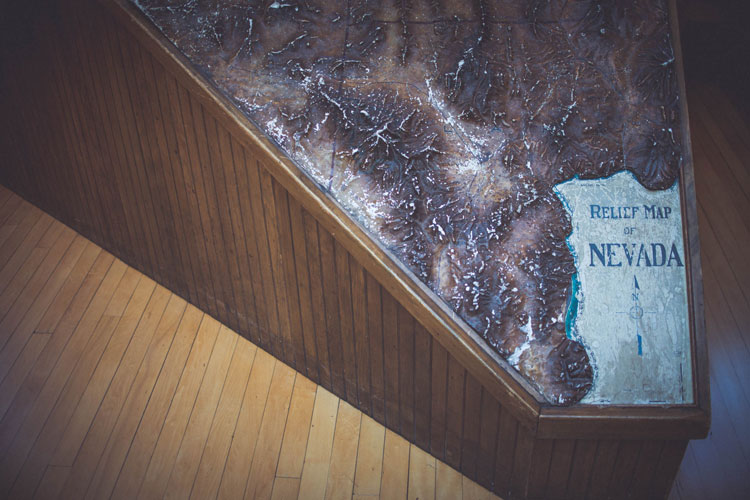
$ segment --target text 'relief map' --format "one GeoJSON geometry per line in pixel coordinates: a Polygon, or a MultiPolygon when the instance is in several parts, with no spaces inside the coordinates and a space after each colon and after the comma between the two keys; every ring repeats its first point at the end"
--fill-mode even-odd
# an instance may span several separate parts
{"type": "Polygon", "coordinates": [[[558,185],[556,191],[571,215],[573,230],[567,241],[575,258],[577,274],[574,278],[572,298],[567,317],[568,333],[587,347],[596,369],[592,388],[581,403],[640,404],[658,403],[679,404],[693,402],[685,261],[678,183],[664,191],[650,191],[639,184],[631,173],[622,172],[608,178],[591,180],[574,179],[558,185]]]}

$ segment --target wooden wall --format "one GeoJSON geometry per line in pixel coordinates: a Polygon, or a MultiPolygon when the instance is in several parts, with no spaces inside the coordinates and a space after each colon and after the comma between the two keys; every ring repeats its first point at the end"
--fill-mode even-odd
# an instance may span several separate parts
{"type": "Polygon", "coordinates": [[[520,422],[455,356],[443,347],[320,222],[272,176],[265,154],[224,126],[223,109],[207,106],[174,71],[168,71],[107,8],[91,1],[62,6],[53,1],[43,11],[19,1],[10,6],[17,21],[4,35],[0,65],[0,111],[3,117],[0,133],[0,182],[69,225],[380,422],[501,496],[539,498],[666,497],[687,441],[535,439],[536,429],[520,422]]]}

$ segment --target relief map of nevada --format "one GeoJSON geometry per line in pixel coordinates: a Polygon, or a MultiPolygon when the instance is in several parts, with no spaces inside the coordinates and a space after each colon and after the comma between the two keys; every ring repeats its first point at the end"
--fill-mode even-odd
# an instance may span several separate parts
{"type": "Polygon", "coordinates": [[[680,183],[684,142],[678,80],[666,0],[517,0],[450,2],[445,1],[285,0],[136,0],[136,5],[218,90],[224,94],[298,166],[441,299],[553,404],[681,404],[693,401],[680,183]]]}

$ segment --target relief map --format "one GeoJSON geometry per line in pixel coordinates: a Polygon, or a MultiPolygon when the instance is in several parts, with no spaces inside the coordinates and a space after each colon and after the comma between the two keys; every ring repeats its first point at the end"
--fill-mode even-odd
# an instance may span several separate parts
{"type": "Polygon", "coordinates": [[[681,404],[693,401],[679,177],[683,144],[677,75],[667,0],[366,1],[362,0],[133,0],[136,5],[176,47],[307,175],[446,303],[553,404],[681,404]]]}

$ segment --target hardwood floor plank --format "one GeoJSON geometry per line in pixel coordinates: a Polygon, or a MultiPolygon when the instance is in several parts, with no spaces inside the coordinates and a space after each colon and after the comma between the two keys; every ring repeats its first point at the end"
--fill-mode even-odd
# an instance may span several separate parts
{"type": "Polygon", "coordinates": [[[281,363],[276,363],[267,399],[251,466],[244,493],[244,497],[250,499],[261,499],[270,498],[285,426],[290,406],[296,372],[289,367],[281,363]]]}
{"type": "Polygon", "coordinates": [[[8,224],[0,226],[0,248],[11,235],[17,226],[15,225],[6,225],[8,224]]]}
{"type": "Polygon", "coordinates": [[[383,471],[380,488],[380,497],[384,499],[406,499],[408,492],[408,478],[410,446],[408,442],[387,428],[385,434],[383,465],[383,471]]]}
{"type": "MultiPolygon", "coordinates": [[[[193,306],[187,305],[175,331],[169,333],[169,328],[165,327],[165,337],[159,340],[154,351],[150,350],[144,362],[144,369],[140,372],[112,434],[111,438],[97,467],[87,493],[87,498],[99,498],[111,496],[119,475],[123,480],[122,484],[134,497],[155,445],[154,437],[159,432],[187,360],[195,345],[198,330],[204,315],[193,306]]],[[[205,348],[208,340],[204,334],[197,342],[205,348]]],[[[180,305],[185,306],[179,298],[180,305]]]]}
{"type": "MultiPolygon", "coordinates": [[[[45,419],[42,428],[36,431],[34,443],[15,483],[12,495],[27,496],[33,492],[57,446],[71,417],[87,387],[89,382],[110,339],[114,333],[121,318],[141,277],[137,271],[127,268],[121,281],[95,327],[87,344],[80,357],[68,358],[74,365],[55,405],[47,415],[38,415],[45,419]]],[[[50,376],[51,386],[56,389],[57,380],[50,376]]]]}
{"type": "Polygon", "coordinates": [[[360,443],[357,451],[355,476],[354,481],[354,496],[378,496],[380,492],[380,484],[383,467],[383,456],[385,440],[385,428],[380,424],[365,414],[362,419],[359,439],[360,443]]]}
{"type": "Polygon", "coordinates": [[[489,491],[482,487],[480,485],[464,476],[462,478],[462,498],[466,500],[490,500],[490,495],[489,491]]]}
{"type": "Polygon", "coordinates": [[[283,438],[278,464],[276,471],[276,477],[300,478],[302,472],[316,394],[317,385],[307,378],[298,375],[296,378],[283,438]]]}
{"type": "Polygon", "coordinates": [[[32,358],[26,352],[31,336],[35,334],[46,334],[49,341],[51,330],[45,328],[45,322],[58,322],[63,315],[73,295],[77,291],[100,252],[100,248],[78,236],[67,252],[69,256],[68,262],[72,261],[78,250],[77,243],[81,242],[82,248],[74,264],[69,266],[63,260],[45,285],[6,346],[0,354],[0,358],[5,359],[1,364],[0,370],[8,371],[0,386],[0,416],[4,415],[13,398],[28,374],[34,367],[41,350],[32,358]],[[18,347],[13,346],[13,342],[18,344],[25,342],[21,354],[11,355],[14,349],[18,352],[18,347]]]}
{"type": "MultiPolygon", "coordinates": [[[[141,389],[141,384],[138,379],[146,357],[153,354],[152,349],[159,348],[160,342],[165,335],[173,334],[184,310],[184,304],[164,288],[158,286],[151,299],[104,397],[71,465],[71,475],[62,491],[63,496],[70,498],[83,498],[88,488],[89,483],[106,448],[123,411],[130,411],[124,405],[130,400],[134,389],[141,389]]],[[[64,462],[57,465],[68,465],[64,462]]]]}
{"type": "Polygon", "coordinates": [[[300,496],[300,478],[282,477],[276,477],[274,481],[273,490],[271,500],[293,500],[299,497],[304,498],[304,493],[300,496]]]}
{"type": "MultiPolygon", "coordinates": [[[[707,299],[705,303],[706,308],[716,312],[712,317],[715,321],[708,327],[717,350],[709,351],[710,360],[717,360],[716,354],[726,351],[729,366],[722,366],[722,371],[730,370],[735,375],[726,382],[737,379],[746,381],[750,374],[750,365],[747,361],[750,356],[750,340],[741,326],[750,321],[747,302],[741,292],[735,276],[720,250],[719,244],[709,225],[705,224],[702,234],[704,247],[707,251],[703,259],[704,289],[707,299]]],[[[737,394],[746,402],[750,401],[750,388],[745,384],[739,384],[737,394]]],[[[699,221],[705,221],[705,215],[702,208],[699,212],[699,221]]]]}
{"type": "Polygon", "coordinates": [[[29,254],[41,237],[42,232],[52,223],[52,218],[31,205],[27,204],[28,209],[14,231],[0,247],[0,282],[0,292],[4,291],[23,263],[28,258],[29,254]]]}
{"type": "Polygon", "coordinates": [[[436,459],[412,444],[410,447],[409,459],[408,500],[431,500],[436,498],[436,459]]]}
{"type": "Polygon", "coordinates": [[[125,359],[127,364],[136,364],[126,358],[133,350],[141,352],[145,345],[138,350],[138,340],[139,326],[143,325],[142,330],[145,336],[149,336],[153,332],[166,304],[169,293],[160,286],[160,293],[155,295],[156,284],[152,281],[142,278],[137,287],[94,371],[64,433],[50,464],[64,466],[71,466],[99,409],[105,414],[115,410],[106,406],[114,405],[132,379],[132,366],[125,366],[123,370],[119,370],[121,362],[125,359]],[[114,378],[118,372],[122,377],[114,378]],[[105,395],[110,395],[110,399],[105,399],[105,395]],[[107,405],[100,409],[105,401],[107,405]],[[130,346],[136,346],[131,351],[130,346]]]}
{"type": "Polygon", "coordinates": [[[330,392],[318,386],[311,423],[311,428],[306,449],[300,486],[300,491],[304,493],[305,497],[312,500],[325,498],[325,494],[331,456],[335,427],[340,400],[330,392]]]}
{"type": "Polygon", "coordinates": [[[436,500],[446,500],[459,499],[463,497],[462,486],[462,475],[454,469],[441,461],[436,460],[436,471],[435,496],[436,500]]]}
{"type": "Polygon", "coordinates": [[[257,352],[257,346],[242,338],[238,338],[237,344],[222,393],[201,458],[197,473],[190,492],[190,496],[197,499],[212,498],[216,497],[224,467],[232,441],[233,434],[237,426],[244,395],[257,352]]]}
{"type": "Polygon", "coordinates": [[[692,116],[691,124],[693,136],[707,143],[710,141],[710,149],[713,155],[720,154],[720,161],[726,165],[734,181],[729,189],[738,189],[742,194],[746,205],[750,200],[750,174],[742,161],[741,156],[747,157],[749,151],[740,151],[741,143],[730,144],[730,139],[725,131],[721,129],[721,122],[727,123],[725,119],[715,117],[706,107],[705,101],[701,99],[690,99],[689,103],[692,116]]]}
{"type": "Polygon", "coordinates": [[[222,324],[217,342],[199,392],[177,455],[168,480],[163,498],[185,498],[189,497],[211,427],[213,421],[217,414],[221,395],[225,386],[233,384],[234,380],[228,379],[228,375],[236,350],[238,336],[222,324]]]}
{"type": "Polygon", "coordinates": [[[58,498],[62,486],[70,473],[70,466],[59,466],[49,465],[46,469],[40,483],[34,493],[34,498],[39,499],[45,499],[58,498]]]}
{"type": "Polygon", "coordinates": [[[4,415],[22,382],[35,365],[36,361],[50,339],[51,335],[47,334],[32,333],[28,338],[21,351],[12,363],[12,367],[8,366],[8,372],[0,387],[0,415],[4,415]]]}
{"type": "MultiPolygon", "coordinates": [[[[147,407],[112,492],[112,498],[132,498],[136,496],[158,447],[161,453],[166,448],[175,449],[179,444],[173,442],[181,436],[188,417],[187,412],[191,409],[208,362],[214,347],[219,328],[208,316],[197,311],[190,327],[197,327],[197,334],[190,347],[186,362],[175,363],[173,370],[163,370],[157,381],[157,385],[147,407]]],[[[160,452],[159,458],[154,464],[154,469],[162,456],[160,452]]]]}
{"type": "MultiPolygon", "coordinates": [[[[138,491],[138,498],[160,498],[164,495],[169,475],[177,455],[205,376],[217,363],[222,364],[232,339],[230,335],[222,335],[221,325],[208,315],[204,315],[198,333],[198,337],[205,336],[207,345],[211,345],[211,348],[205,348],[196,342],[195,357],[192,352],[178,385],[160,431],[155,445],[138,491]]],[[[115,489],[115,496],[120,496],[121,490],[115,489]]],[[[155,434],[150,434],[152,439],[155,434]]]]}
{"type": "MultiPolygon", "coordinates": [[[[100,488],[112,487],[114,480],[111,476],[111,469],[115,467],[118,473],[144,410],[148,398],[151,394],[159,371],[162,367],[176,332],[185,312],[185,302],[174,295],[170,295],[169,301],[137,371],[128,387],[127,396],[116,414],[100,411],[82,446],[71,471],[71,477],[67,482],[64,492],[68,497],[82,498],[87,491],[95,492],[100,488]]],[[[98,494],[103,496],[103,491],[98,494]]]]}
{"type": "MultiPolygon", "coordinates": [[[[96,324],[114,290],[125,270],[125,264],[113,265],[114,259],[110,254],[102,252],[72,299],[68,308],[58,322],[42,331],[53,335],[0,421],[0,458],[4,456],[15,437],[17,445],[14,450],[25,457],[36,436],[34,426],[42,425],[64,384],[76,358],[84,347],[93,328],[96,324]],[[51,384],[46,384],[51,373],[55,374],[51,384]],[[20,448],[28,448],[21,453],[20,448]],[[78,328],[79,322],[84,328],[78,328]],[[45,395],[38,399],[41,394],[45,395]]],[[[45,316],[39,326],[45,325],[45,316]]],[[[24,460],[17,455],[17,459],[24,460]]]]}
{"type": "MultiPolygon", "coordinates": [[[[7,188],[2,186],[4,200],[0,209],[0,227],[9,227],[13,229],[18,225],[18,220],[12,216],[17,213],[19,209],[25,205],[25,210],[29,210],[31,205],[18,196],[7,188]]],[[[0,243],[1,246],[4,239],[0,243]]]]}
{"type": "Polygon", "coordinates": [[[236,499],[243,496],[250,471],[254,452],[275,366],[277,362],[270,354],[259,349],[256,354],[249,380],[243,398],[242,406],[232,440],[219,487],[218,498],[236,499]]]}
{"type": "Polygon", "coordinates": [[[338,500],[351,498],[353,491],[356,461],[360,433],[362,413],[348,403],[342,401],[339,405],[333,442],[325,496],[325,500],[338,500]]]}
{"type": "Polygon", "coordinates": [[[31,303],[45,283],[49,275],[54,269],[75,235],[73,231],[60,224],[51,224],[37,245],[30,252],[27,259],[12,279],[0,296],[0,346],[5,345],[10,334],[21,320],[31,303]]]}

